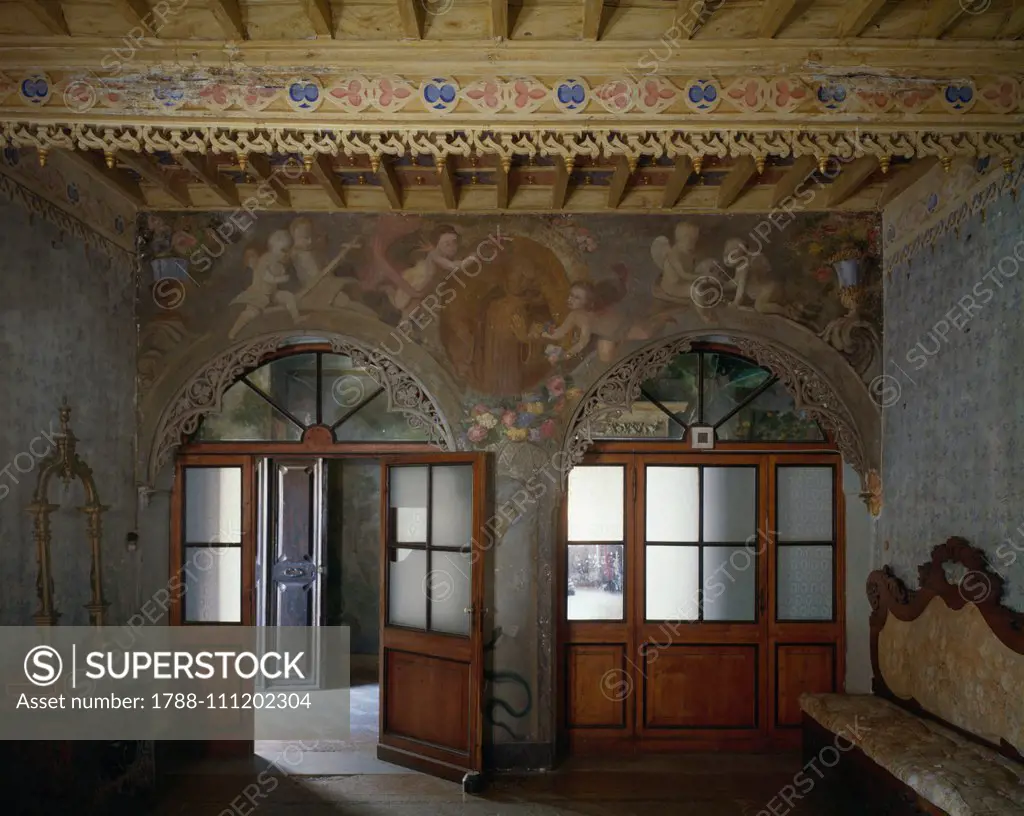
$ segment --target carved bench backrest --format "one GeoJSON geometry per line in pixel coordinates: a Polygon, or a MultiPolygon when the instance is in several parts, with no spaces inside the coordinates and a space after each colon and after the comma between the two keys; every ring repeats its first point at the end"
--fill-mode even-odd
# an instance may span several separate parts
{"type": "Polygon", "coordinates": [[[1024,616],[1001,605],[1003,578],[991,571],[982,551],[970,546],[963,538],[952,538],[933,550],[931,561],[919,567],[920,589],[911,591],[887,567],[870,575],[867,588],[871,607],[871,646],[875,693],[889,698],[911,710],[929,714],[1022,760],[1024,752],[1024,616]]]}

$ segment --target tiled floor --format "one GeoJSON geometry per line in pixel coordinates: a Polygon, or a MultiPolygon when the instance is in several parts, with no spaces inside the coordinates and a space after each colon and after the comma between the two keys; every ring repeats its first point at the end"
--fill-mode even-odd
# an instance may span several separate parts
{"type": "Polygon", "coordinates": [[[804,798],[785,801],[779,796],[801,765],[797,755],[766,756],[693,755],[574,761],[556,772],[526,776],[500,776],[492,780],[483,796],[465,796],[457,785],[414,773],[374,774],[323,777],[241,774],[180,776],[164,801],[150,813],[154,816],[386,816],[657,816],[865,816],[865,810],[852,802],[833,799],[822,789],[811,790],[804,798]]]}

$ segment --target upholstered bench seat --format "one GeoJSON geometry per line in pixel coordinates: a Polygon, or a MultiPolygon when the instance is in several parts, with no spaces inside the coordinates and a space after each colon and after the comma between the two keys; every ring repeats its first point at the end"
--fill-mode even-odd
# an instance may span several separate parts
{"type": "Polygon", "coordinates": [[[952,816],[1024,816],[1024,768],[991,749],[971,741],[933,721],[917,717],[883,698],[871,695],[805,694],[799,699],[803,712],[836,736],[839,751],[849,750],[850,742],[867,757],[924,799],[952,816]]]}

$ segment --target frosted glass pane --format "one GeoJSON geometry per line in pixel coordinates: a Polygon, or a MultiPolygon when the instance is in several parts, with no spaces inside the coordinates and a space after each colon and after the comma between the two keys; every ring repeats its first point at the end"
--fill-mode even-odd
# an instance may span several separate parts
{"type": "Polygon", "coordinates": [[[646,541],[696,542],[699,538],[699,476],[697,467],[647,467],[646,472],[646,541]]]}
{"type": "Polygon", "coordinates": [[[778,620],[831,620],[833,615],[833,569],[832,546],[786,546],[778,548],[778,620]]]}
{"type": "Polygon", "coordinates": [[[646,619],[651,620],[697,620],[699,611],[699,548],[695,546],[650,546],[646,547],[646,619]]]}
{"type": "Polygon", "coordinates": [[[568,554],[567,613],[569,620],[622,620],[624,616],[623,591],[624,581],[623,544],[590,544],[586,545],[570,545],[568,554]]]}
{"type": "Polygon", "coordinates": [[[388,620],[389,624],[426,629],[426,589],[427,585],[426,552],[422,550],[414,550],[400,548],[390,551],[391,559],[389,559],[388,620]]]}
{"type": "Polygon", "coordinates": [[[704,619],[718,621],[754,621],[756,617],[756,579],[757,571],[754,547],[704,547],[703,563],[704,619]]]}
{"type": "Polygon", "coordinates": [[[242,593],[241,572],[241,547],[185,547],[185,620],[191,622],[222,622],[241,623],[241,597],[242,593]]]}
{"type": "Polygon", "coordinates": [[[624,537],[624,468],[619,466],[578,466],[570,471],[568,481],[568,537],[570,541],[622,541],[624,537]]]}
{"type": "Polygon", "coordinates": [[[465,613],[465,609],[471,606],[471,557],[469,553],[435,552],[431,554],[431,570],[427,584],[429,589],[431,611],[430,626],[431,630],[455,634],[469,635],[471,616],[465,613]]]}
{"type": "Polygon", "coordinates": [[[778,515],[777,524],[778,540],[786,542],[799,541],[833,541],[833,469],[829,467],[814,467],[780,466],[777,470],[778,515]]]}
{"type": "Polygon", "coordinates": [[[473,470],[471,465],[458,465],[454,466],[434,466],[432,472],[432,512],[431,516],[432,534],[431,545],[442,547],[467,547],[472,539],[473,470]]]}
{"type": "Polygon", "coordinates": [[[706,467],[704,471],[704,519],[703,542],[745,542],[755,536],[757,523],[756,508],[756,467],[706,467]]]}
{"type": "Polygon", "coordinates": [[[242,488],[241,467],[187,467],[185,471],[185,543],[241,543],[242,488]]]}
{"type": "Polygon", "coordinates": [[[427,538],[427,522],[428,466],[401,466],[390,468],[390,504],[393,509],[394,540],[400,543],[425,543],[427,538]]]}

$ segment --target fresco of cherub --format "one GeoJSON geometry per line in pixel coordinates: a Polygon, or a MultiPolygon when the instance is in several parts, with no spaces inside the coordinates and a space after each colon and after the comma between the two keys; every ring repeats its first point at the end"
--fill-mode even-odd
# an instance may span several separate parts
{"type": "Polygon", "coordinates": [[[650,251],[655,264],[661,271],[661,276],[654,284],[653,293],[657,298],[688,301],[692,300],[691,287],[699,277],[696,271],[698,260],[696,250],[699,237],[699,227],[695,223],[683,221],[677,225],[674,232],[674,244],[666,235],[658,236],[652,242],[650,251]]]}
{"type": "Polygon", "coordinates": [[[731,304],[738,308],[750,308],[762,314],[779,315],[792,319],[797,319],[802,311],[795,306],[783,302],[783,285],[763,253],[750,251],[742,239],[734,237],[726,240],[723,252],[723,260],[727,267],[735,270],[733,281],[736,290],[731,304]],[[750,306],[745,302],[751,301],[750,306]]]}
{"type": "Polygon", "coordinates": [[[291,292],[278,287],[289,282],[291,278],[286,265],[292,245],[292,237],[287,230],[277,230],[269,236],[266,249],[261,255],[254,249],[248,250],[244,256],[246,267],[252,271],[252,281],[248,288],[234,298],[230,304],[244,304],[244,309],[229,332],[228,337],[233,340],[242,328],[268,309],[273,303],[286,309],[296,324],[303,320],[298,311],[295,295],[291,292]]]}
{"type": "MultiPolygon", "coordinates": [[[[560,326],[549,331],[542,331],[539,336],[545,339],[558,341],[575,335],[576,339],[565,351],[566,356],[573,357],[581,354],[594,339],[598,358],[603,362],[613,362],[623,341],[651,339],[659,329],[672,320],[670,316],[658,315],[642,320],[632,320],[620,305],[627,291],[628,271],[622,264],[616,264],[617,282],[601,281],[596,284],[588,282],[576,282],[570,288],[567,303],[569,314],[560,326]]],[[[553,357],[549,346],[548,355],[553,357]]]]}
{"type": "Polygon", "coordinates": [[[334,276],[335,270],[350,253],[362,245],[358,237],[343,244],[336,256],[325,265],[321,265],[318,255],[314,248],[316,243],[312,222],[306,216],[292,220],[289,229],[293,241],[290,253],[290,259],[302,288],[298,296],[304,309],[313,310],[322,310],[327,307],[344,308],[375,315],[372,309],[352,299],[344,289],[358,287],[359,281],[352,277],[334,276]]]}

